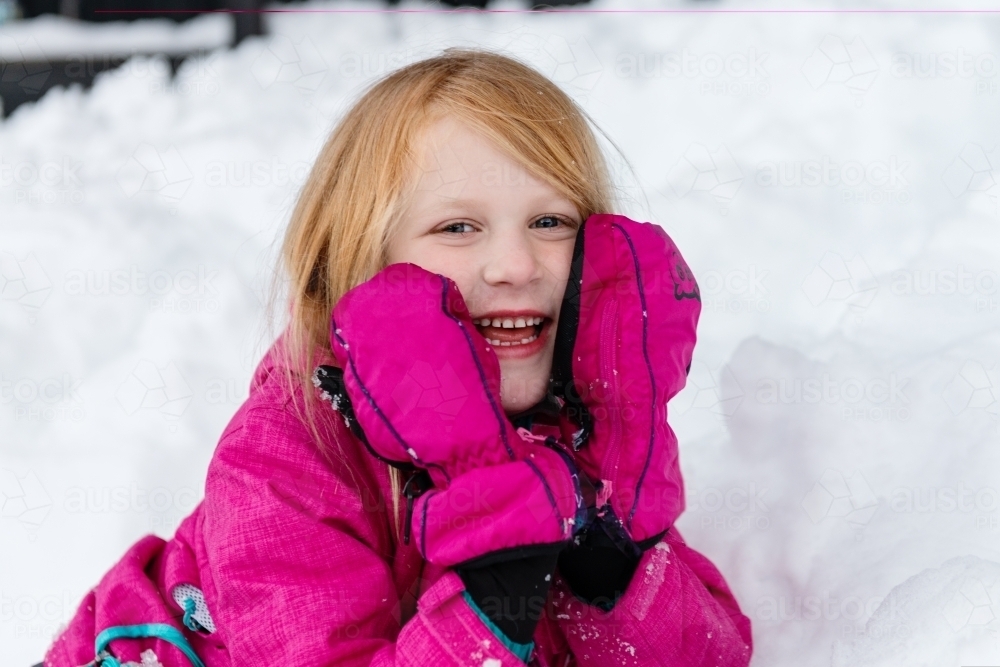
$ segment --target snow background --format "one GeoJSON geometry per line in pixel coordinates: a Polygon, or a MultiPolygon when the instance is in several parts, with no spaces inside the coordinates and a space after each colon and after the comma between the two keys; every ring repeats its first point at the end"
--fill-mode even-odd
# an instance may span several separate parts
{"type": "MultiPolygon", "coordinates": [[[[1000,17],[962,14],[760,13],[311,13],[268,14],[269,35],[185,64],[172,81],[164,60],[137,58],[98,79],[92,91],[57,89],[0,123],[0,665],[33,665],[88,590],[134,541],[151,531],[167,538],[202,495],[205,470],[222,429],[245,397],[250,374],[276,332],[265,320],[266,290],[280,235],[308,169],[336,119],[371,79],[451,45],[483,45],[524,58],[578,100],[630,160],[635,174],[618,163],[627,216],[662,223],[679,245],[701,284],[704,306],[690,384],[670,405],[690,497],[679,527],[690,543],[718,564],[753,623],[756,666],[1000,665],[1000,246],[998,118],[1000,103],[1000,17]]],[[[53,57],[167,44],[212,46],[226,41],[228,25],[209,15],[183,29],[157,20],[122,26],[80,26],[53,18],[0,26],[0,48],[53,57]]],[[[736,3],[712,5],[599,0],[588,9],[737,7],[736,3]]],[[[373,9],[371,4],[338,1],[308,8],[373,9]]],[[[524,5],[505,0],[492,8],[521,9],[524,5]]]]}

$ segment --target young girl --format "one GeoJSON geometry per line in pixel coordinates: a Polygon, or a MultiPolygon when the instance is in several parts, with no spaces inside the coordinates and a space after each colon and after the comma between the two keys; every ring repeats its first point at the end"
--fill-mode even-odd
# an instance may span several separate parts
{"type": "Polygon", "coordinates": [[[184,666],[473,665],[477,667],[595,665],[745,666],[751,655],[750,625],[714,565],[686,545],[673,524],[684,507],[675,436],[666,422],[666,401],[684,386],[701,304],[696,282],[663,229],[613,214],[612,185],[586,115],[548,79],[513,59],[479,50],[449,49],[442,55],[397,70],[373,86],[341,120],[317,161],[292,217],[281,255],[291,286],[290,323],[256,368],[248,398],[223,432],[208,471],[204,499],[168,542],[150,534],[136,543],[88,595],[45,657],[44,667],[143,665],[184,666]]]}

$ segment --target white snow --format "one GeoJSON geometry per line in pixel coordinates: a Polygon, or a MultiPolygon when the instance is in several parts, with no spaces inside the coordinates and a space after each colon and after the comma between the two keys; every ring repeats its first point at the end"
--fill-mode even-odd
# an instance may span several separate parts
{"type": "Polygon", "coordinates": [[[987,658],[996,658],[998,637],[994,630],[998,619],[996,601],[1000,595],[1000,564],[971,556],[949,559],[941,567],[920,572],[893,589],[871,618],[863,636],[834,643],[833,667],[889,667],[897,665],[977,665],[987,658]]]}
{"type": "MultiPolygon", "coordinates": [[[[997,16],[948,14],[465,14],[289,13],[265,17],[273,34],[186,64],[172,82],[163,60],[138,59],[98,79],[92,91],[54,90],[0,124],[0,637],[7,665],[33,665],[86,592],[134,541],[149,531],[168,537],[202,495],[206,467],[223,428],[245,397],[250,374],[277,328],[266,325],[263,301],[280,234],[307,172],[336,118],[374,77],[452,45],[473,44],[510,50],[551,77],[580,102],[630,159],[636,178],[616,162],[630,217],[661,222],[681,248],[701,287],[703,310],[689,385],[669,404],[688,492],[688,509],[677,524],[687,541],[720,567],[754,625],[754,665],[1000,664],[1000,365],[1000,220],[999,209],[1000,20],[997,16]]],[[[42,21],[3,27],[0,35],[50,45],[56,25],[42,21]]],[[[603,1],[589,8],[731,8],[739,5],[603,1]]],[[[139,24],[124,51],[160,33],[163,26],[139,24]]],[[[107,26],[73,27],[79,36],[117,34],[107,26]]],[[[341,3],[322,7],[372,9],[373,4],[341,3]]]]}
{"type": "Polygon", "coordinates": [[[232,42],[233,22],[230,16],[220,13],[198,15],[180,23],[165,18],[136,21],[118,21],[90,24],[57,15],[44,15],[30,20],[4,23],[0,28],[0,54],[10,60],[76,60],[108,55],[120,56],[154,53],[181,54],[224,47],[232,42]]]}

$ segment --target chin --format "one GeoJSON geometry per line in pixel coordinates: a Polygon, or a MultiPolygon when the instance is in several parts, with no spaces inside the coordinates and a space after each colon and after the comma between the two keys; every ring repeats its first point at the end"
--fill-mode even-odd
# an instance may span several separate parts
{"type": "MultiPolygon", "coordinates": [[[[505,414],[509,417],[517,414],[527,409],[539,401],[531,401],[510,405],[506,403],[503,403],[503,407],[505,414]]],[[[537,399],[541,401],[541,396],[537,399]]]]}
{"type": "Polygon", "coordinates": [[[543,399],[546,393],[551,372],[552,350],[548,349],[534,359],[499,359],[501,374],[501,401],[503,409],[509,414],[516,414],[534,405],[543,399]]]}

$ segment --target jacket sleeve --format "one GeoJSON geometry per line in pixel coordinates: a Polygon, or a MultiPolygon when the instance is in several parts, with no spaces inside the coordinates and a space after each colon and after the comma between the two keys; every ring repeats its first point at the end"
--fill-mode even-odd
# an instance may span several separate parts
{"type": "Polygon", "coordinates": [[[628,665],[684,667],[744,667],[749,663],[752,647],[749,618],[742,614],[723,577],[709,560],[686,545],[674,527],[661,541],[644,553],[626,592],[608,613],[575,597],[560,577],[553,587],[553,608],[558,622],[577,664],[599,667],[628,665]]]}
{"type": "Polygon", "coordinates": [[[350,466],[331,467],[313,444],[303,425],[281,408],[257,406],[236,417],[224,434],[208,473],[203,541],[210,581],[205,590],[211,597],[210,612],[234,664],[312,665],[321,666],[457,665],[523,666],[465,602],[461,578],[448,571],[419,597],[416,614],[399,628],[400,603],[387,556],[379,553],[378,524],[365,514],[386,510],[365,497],[350,480],[350,466]]]}

